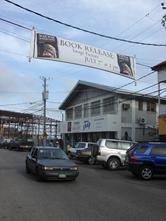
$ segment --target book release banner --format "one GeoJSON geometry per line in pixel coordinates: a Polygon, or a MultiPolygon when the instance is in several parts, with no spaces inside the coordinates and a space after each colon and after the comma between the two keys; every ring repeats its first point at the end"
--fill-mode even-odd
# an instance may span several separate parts
{"type": "Polygon", "coordinates": [[[135,79],[136,69],[135,70],[136,65],[135,58],[130,56],[118,54],[113,52],[107,51],[107,50],[88,45],[54,36],[41,33],[34,32],[34,36],[33,43],[34,41],[33,54],[33,58],[52,60],[69,63],[85,66],[89,67],[103,70],[109,72],[115,73],[127,77],[135,79]]]}

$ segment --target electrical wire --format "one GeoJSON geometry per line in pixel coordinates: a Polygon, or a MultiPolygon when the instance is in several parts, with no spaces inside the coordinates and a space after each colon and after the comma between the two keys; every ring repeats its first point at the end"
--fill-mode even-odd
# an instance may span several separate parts
{"type": "Polygon", "coordinates": [[[7,50],[4,50],[0,49],[0,53],[4,53],[16,55],[18,56],[25,57],[25,55],[20,53],[15,52],[7,50]]]}
{"type": "Polygon", "coordinates": [[[132,28],[134,27],[132,26],[134,26],[146,18],[149,17],[150,14],[157,9],[160,5],[161,4],[157,4],[154,8],[145,14],[144,16],[137,20],[125,29],[121,31],[118,35],[119,38],[119,34],[121,36],[122,35],[126,32],[132,28]]]}
{"type": "Polygon", "coordinates": [[[12,37],[14,37],[20,40],[22,40],[28,43],[29,43],[31,42],[23,38],[19,37],[16,35],[15,34],[4,31],[0,30],[1,33],[8,35],[12,37]]]}
{"type": "Polygon", "coordinates": [[[53,18],[47,16],[35,11],[22,6],[16,3],[9,0],[3,0],[6,2],[22,9],[29,12],[46,19],[60,24],[61,25],[81,31],[98,36],[109,39],[114,40],[121,41],[123,42],[136,44],[150,46],[156,46],[160,47],[164,46],[165,48],[166,44],[149,43],[134,41],[124,39],[110,36],[102,34],[88,30],[78,27],[62,22],[53,18]]]}
{"type": "MultiPolygon", "coordinates": [[[[135,34],[130,37],[131,41],[133,39],[138,39],[139,36],[143,35],[148,31],[158,24],[159,23],[161,19],[159,20],[149,27],[135,34]]],[[[119,48],[120,48],[124,45],[121,43],[117,46],[116,45],[116,49],[119,48]]],[[[132,46],[128,47],[130,48],[134,46],[133,44],[132,46]]],[[[148,38],[144,38],[143,40],[147,39],[148,38]]],[[[143,39],[139,40],[140,41],[143,39]]],[[[122,51],[124,51],[123,49],[122,51]]]]}
{"type": "MultiPolygon", "coordinates": [[[[26,42],[30,43],[31,42],[27,40],[13,35],[6,33],[2,31],[0,31],[0,32],[13,36],[11,37],[15,37],[22,40],[26,41],[26,42]]],[[[23,56],[25,55],[13,52],[1,50],[2,51],[3,51],[7,53],[17,54],[18,55],[23,56]]],[[[149,68],[150,66],[143,64],[139,63],[135,63],[141,66],[143,66],[149,68]]],[[[14,23],[15,25],[21,26],[21,25],[14,23]]],[[[1,18],[0,18],[0,20],[6,20],[1,18]]],[[[8,22],[12,24],[14,24],[12,22],[8,22]]]]}
{"type": "Polygon", "coordinates": [[[36,103],[38,101],[32,101],[34,102],[29,102],[19,103],[5,104],[2,105],[1,103],[0,106],[10,106],[17,105],[30,104],[36,103]]]}
{"type": "MultiPolygon", "coordinates": [[[[101,105],[97,105],[93,107],[89,104],[88,105],[86,108],[86,110],[91,110],[95,108],[99,108],[110,105],[114,105],[123,103],[131,100],[131,97],[129,100],[129,98],[125,98],[127,99],[124,99],[120,101],[115,101],[115,100],[111,102],[110,101],[108,102],[104,102],[99,104],[101,105]]],[[[134,93],[135,94],[131,93],[130,93],[125,96],[130,96],[132,95],[133,97],[139,94],[137,93],[140,92],[146,89],[148,89],[157,85],[158,84],[153,84],[155,85],[152,85],[146,88],[140,90],[134,93]]],[[[159,92],[158,90],[144,94],[141,94],[141,98],[142,97],[148,96],[154,93],[159,92]]],[[[160,91],[164,90],[166,89],[160,89],[160,91]]],[[[156,97],[151,97],[154,98],[156,97]]]]}
{"type": "MultiPolygon", "coordinates": [[[[116,88],[114,88],[108,92],[117,92],[116,91],[121,89],[134,83],[142,79],[151,75],[151,74],[155,73],[155,71],[151,71],[153,72],[148,72],[150,73],[146,74],[139,78],[135,80],[133,80],[133,81],[128,83],[116,88]]],[[[109,93],[107,92],[104,92],[99,95],[98,94],[98,98],[99,96],[103,96],[109,93]]],[[[88,97],[88,99],[92,99],[97,97],[95,96],[90,96],[92,97],[88,97]]],[[[85,91],[83,90],[75,90],[79,92],[80,91],[85,91]]]]}
{"type": "Polygon", "coordinates": [[[33,30],[29,28],[14,22],[10,21],[6,19],[0,18],[0,20],[8,23],[16,26],[24,29],[30,31],[31,31],[33,30]]]}

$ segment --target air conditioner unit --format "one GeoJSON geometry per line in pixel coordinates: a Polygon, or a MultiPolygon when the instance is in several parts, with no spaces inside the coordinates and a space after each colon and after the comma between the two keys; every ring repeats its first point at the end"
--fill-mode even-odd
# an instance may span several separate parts
{"type": "Polygon", "coordinates": [[[124,110],[128,110],[130,108],[130,104],[125,103],[123,104],[122,105],[122,109],[124,110]]]}
{"type": "Polygon", "coordinates": [[[146,119],[144,118],[139,118],[138,121],[138,123],[143,125],[146,124],[146,119]]]}

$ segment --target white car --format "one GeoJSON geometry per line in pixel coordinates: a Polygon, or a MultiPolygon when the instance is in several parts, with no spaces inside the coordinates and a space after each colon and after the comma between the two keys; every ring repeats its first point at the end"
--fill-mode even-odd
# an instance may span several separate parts
{"type": "Polygon", "coordinates": [[[126,152],[134,143],[130,141],[123,140],[109,139],[99,139],[97,143],[99,146],[99,152],[96,158],[97,162],[101,163],[105,167],[106,167],[111,170],[115,170],[124,165],[125,160],[126,152]]]}
{"type": "Polygon", "coordinates": [[[68,155],[72,158],[73,157],[77,157],[77,152],[79,152],[79,151],[87,149],[93,145],[97,146],[96,145],[96,143],[90,142],[79,142],[73,147],[69,148],[68,153],[68,155]]]}

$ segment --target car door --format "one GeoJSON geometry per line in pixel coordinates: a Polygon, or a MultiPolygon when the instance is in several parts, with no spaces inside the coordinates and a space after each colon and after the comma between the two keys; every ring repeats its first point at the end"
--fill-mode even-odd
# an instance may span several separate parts
{"type": "Polygon", "coordinates": [[[106,155],[106,161],[112,156],[119,156],[120,149],[119,148],[119,142],[117,141],[112,141],[106,140],[105,146],[106,144],[105,153],[103,150],[105,157],[106,155]]]}
{"type": "Polygon", "coordinates": [[[119,142],[118,145],[119,149],[118,153],[120,157],[122,163],[125,161],[126,153],[129,148],[130,148],[131,144],[128,142],[119,142]]]}
{"type": "Polygon", "coordinates": [[[30,168],[33,173],[35,173],[36,172],[37,158],[38,149],[37,148],[33,148],[31,155],[30,164],[30,168]]]}
{"type": "Polygon", "coordinates": [[[166,144],[157,144],[152,148],[151,153],[151,158],[152,158],[155,165],[155,168],[156,172],[166,173],[166,144]]]}

